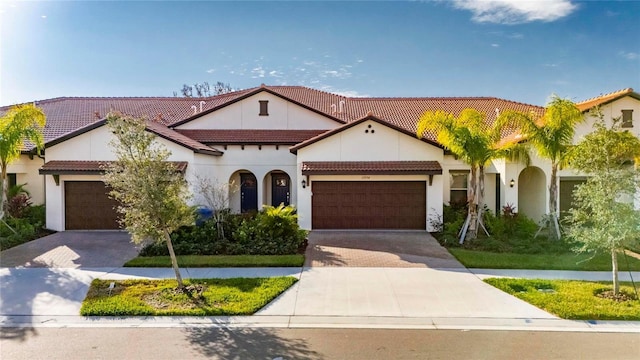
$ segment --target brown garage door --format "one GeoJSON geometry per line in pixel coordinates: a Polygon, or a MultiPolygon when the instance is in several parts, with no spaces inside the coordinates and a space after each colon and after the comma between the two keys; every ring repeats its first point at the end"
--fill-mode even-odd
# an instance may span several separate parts
{"type": "Polygon", "coordinates": [[[317,229],[426,229],[426,182],[336,182],[314,181],[312,185],[312,228],[317,229]]]}
{"type": "Polygon", "coordinates": [[[99,181],[64,181],[65,191],[65,227],[67,230],[86,229],[118,229],[116,206],[118,202],[108,197],[104,183],[99,181]]]}

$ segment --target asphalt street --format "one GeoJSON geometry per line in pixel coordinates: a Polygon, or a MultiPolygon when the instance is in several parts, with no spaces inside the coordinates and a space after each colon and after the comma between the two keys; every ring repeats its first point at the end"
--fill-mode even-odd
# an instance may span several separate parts
{"type": "Polygon", "coordinates": [[[0,358],[7,359],[254,359],[491,359],[516,359],[520,360],[537,359],[629,359],[637,360],[640,356],[640,336],[636,333],[555,332],[446,330],[329,329],[222,328],[209,327],[181,328],[2,328],[0,340],[0,358]]]}

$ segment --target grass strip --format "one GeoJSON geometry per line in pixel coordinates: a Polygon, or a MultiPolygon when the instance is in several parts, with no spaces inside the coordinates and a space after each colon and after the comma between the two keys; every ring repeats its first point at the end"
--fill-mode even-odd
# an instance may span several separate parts
{"type": "Polygon", "coordinates": [[[487,283],[535,306],[564,319],[585,320],[640,320],[640,302],[637,298],[630,282],[621,282],[621,291],[635,298],[635,300],[629,300],[620,302],[596,296],[600,292],[612,289],[612,282],[595,282],[564,280],[540,280],[500,278],[490,278],[483,280],[487,283]]]}
{"type": "MultiPolygon", "coordinates": [[[[181,267],[278,267],[301,267],[304,263],[304,255],[298,254],[293,255],[191,255],[177,256],[178,265],[181,267]]],[[[150,257],[137,257],[127,262],[124,267],[171,267],[170,256],[152,256],[150,257]]]]}
{"type": "Polygon", "coordinates": [[[100,280],[94,280],[82,305],[80,312],[85,316],[216,316],[251,315],[263,307],[295,283],[297,279],[293,277],[274,277],[268,278],[193,279],[185,279],[184,283],[190,291],[182,292],[176,290],[177,284],[176,280],[126,280],[122,281],[100,280]],[[109,287],[112,282],[116,284],[110,291],[109,287]]]}
{"type": "MultiPolygon", "coordinates": [[[[610,256],[606,254],[593,255],[568,253],[560,254],[529,254],[499,253],[453,248],[447,249],[464,265],[469,268],[517,269],[558,270],[595,271],[611,271],[611,260],[610,256]]],[[[618,254],[619,271],[628,271],[626,264],[627,260],[631,271],[640,271],[640,260],[630,257],[626,260],[622,258],[624,255],[618,254]]]]}

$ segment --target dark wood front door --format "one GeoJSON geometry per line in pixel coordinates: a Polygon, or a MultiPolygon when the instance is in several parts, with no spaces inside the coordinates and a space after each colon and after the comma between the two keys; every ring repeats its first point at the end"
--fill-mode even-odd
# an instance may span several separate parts
{"type": "Polygon", "coordinates": [[[241,212],[243,213],[250,212],[258,210],[258,206],[257,201],[258,201],[257,190],[257,182],[256,178],[253,174],[249,173],[240,174],[241,181],[241,185],[240,189],[241,193],[241,212]]]}
{"type": "Polygon", "coordinates": [[[278,206],[282,204],[287,207],[290,203],[290,177],[286,174],[272,174],[272,206],[278,206]]]}
{"type": "Polygon", "coordinates": [[[411,181],[361,182],[357,181],[349,182],[338,182],[312,181],[312,228],[319,229],[426,229],[426,183],[422,181],[411,181]]]}
{"type": "Polygon", "coordinates": [[[65,201],[65,229],[70,230],[80,230],[119,229],[118,216],[116,209],[118,203],[107,195],[107,190],[104,183],[100,181],[64,181],[65,201]]]}

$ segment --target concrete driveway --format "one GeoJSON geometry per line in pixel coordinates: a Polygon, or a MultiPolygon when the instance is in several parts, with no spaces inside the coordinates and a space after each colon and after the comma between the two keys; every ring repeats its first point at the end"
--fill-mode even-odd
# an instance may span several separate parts
{"type": "Polygon", "coordinates": [[[139,249],[130,240],[130,235],[123,231],[63,231],[0,252],[0,267],[36,267],[59,268],[88,268],[119,267],[129,260],[137,256],[139,249]]]}
{"type": "Polygon", "coordinates": [[[309,242],[306,252],[306,267],[380,267],[403,268],[444,268],[465,269],[460,263],[427,232],[423,231],[348,231],[326,230],[315,230],[309,233],[309,242]]]}

